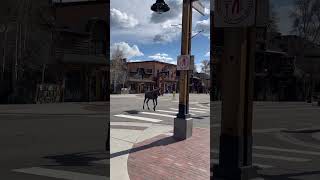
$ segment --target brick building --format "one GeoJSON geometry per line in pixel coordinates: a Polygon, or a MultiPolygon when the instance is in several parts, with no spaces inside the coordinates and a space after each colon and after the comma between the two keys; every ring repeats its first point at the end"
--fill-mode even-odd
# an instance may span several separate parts
{"type": "Polygon", "coordinates": [[[162,93],[168,92],[172,92],[172,91],[177,89],[177,84],[176,65],[157,61],[144,61],[140,62],[128,62],[127,65],[128,76],[127,81],[127,86],[131,91],[131,93],[141,93],[160,87],[162,93]]]}

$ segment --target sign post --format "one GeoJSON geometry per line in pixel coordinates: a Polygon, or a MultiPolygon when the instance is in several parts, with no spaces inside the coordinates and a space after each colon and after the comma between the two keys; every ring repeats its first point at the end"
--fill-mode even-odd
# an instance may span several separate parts
{"type": "Polygon", "coordinates": [[[191,49],[192,15],[192,8],[194,7],[199,12],[204,14],[204,7],[202,10],[202,6],[200,2],[193,0],[183,0],[182,24],[182,31],[181,52],[181,56],[178,57],[177,68],[180,72],[179,83],[179,108],[177,116],[174,120],[174,138],[179,140],[183,140],[188,138],[192,136],[192,131],[193,121],[189,114],[189,86],[190,70],[191,70],[190,66],[192,63],[191,49]]]}

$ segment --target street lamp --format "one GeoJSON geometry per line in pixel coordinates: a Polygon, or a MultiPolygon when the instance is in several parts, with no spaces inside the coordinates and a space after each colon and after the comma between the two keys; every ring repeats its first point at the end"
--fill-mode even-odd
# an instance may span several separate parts
{"type": "Polygon", "coordinates": [[[169,6],[163,1],[165,0],[156,0],[156,4],[155,2],[151,7],[151,10],[159,14],[161,14],[170,10],[169,6]]]}

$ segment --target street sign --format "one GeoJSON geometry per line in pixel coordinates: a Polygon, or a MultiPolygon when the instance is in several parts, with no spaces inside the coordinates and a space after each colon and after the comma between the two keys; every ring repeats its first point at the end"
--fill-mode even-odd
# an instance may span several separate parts
{"type": "Polygon", "coordinates": [[[215,7],[214,16],[214,23],[216,27],[244,27],[253,26],[255,23],[255,1],[257,0],[215,0],[215,2],[214,9],[215,7]]]}
{"type": "Polygon", "coordinates": [[[192,2],[192,7],[196,10],[202,15],[205,16],[205,8],[202,3],[198,0],[192,2]]]}
{"type": "Polygon", "coordinates": [[[190,70],[190,64],[191,60],[190,62],[191,57],[188,55],[180,55],[182,56],[178,56],[177,66],[177,70],[190,70]]]}

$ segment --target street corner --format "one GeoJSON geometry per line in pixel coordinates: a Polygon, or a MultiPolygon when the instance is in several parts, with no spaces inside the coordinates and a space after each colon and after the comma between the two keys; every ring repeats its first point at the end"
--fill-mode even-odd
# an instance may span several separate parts
{"type": "Polygon", "coordinates": [[[167,180],[171,179],[182,180],[195,180],[193,179],[201,180],[210,179],[210,129],[194,128],[192,137],[186,140],[180,141],[175,140],[172,135],[172,131],[164,134],[161,134],[152,138],[142,141],[133,145],[133,147],[130,151],[127,164],[128,166],[128,172],[130,180],[147,179],[158,179],[167,180]]]}

